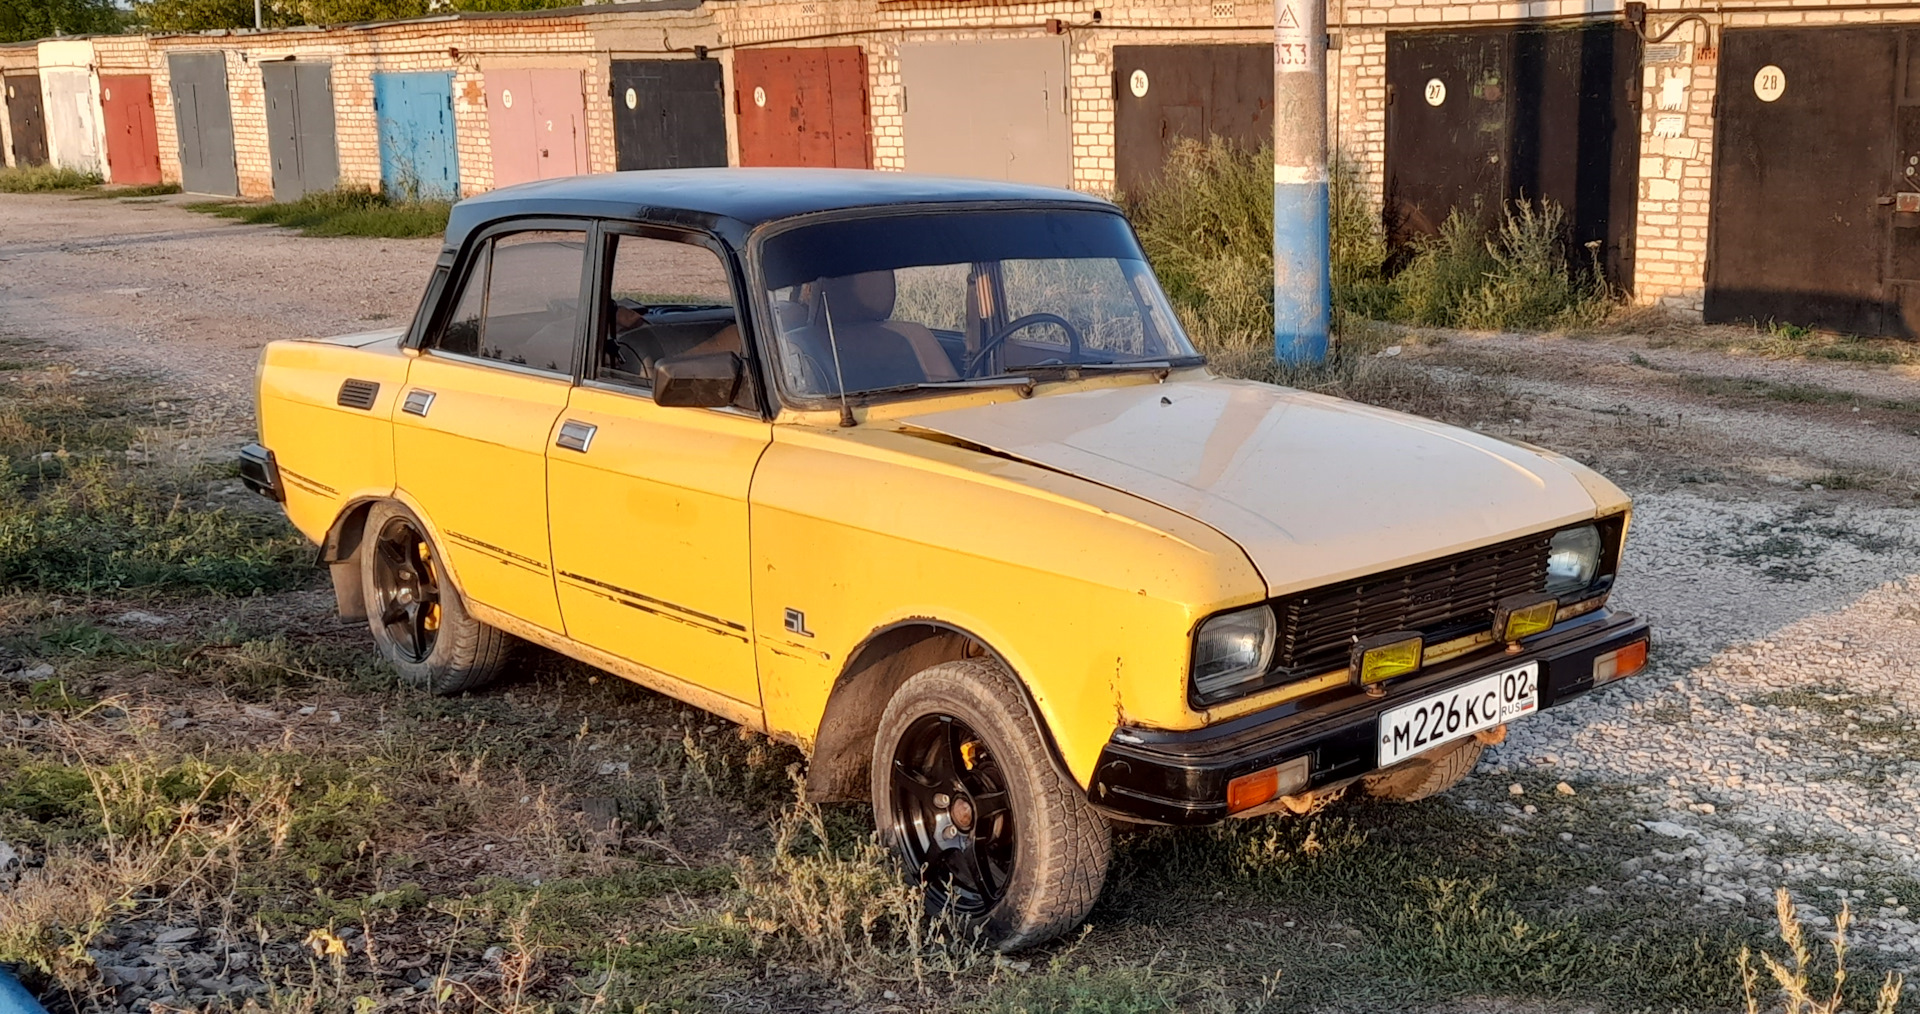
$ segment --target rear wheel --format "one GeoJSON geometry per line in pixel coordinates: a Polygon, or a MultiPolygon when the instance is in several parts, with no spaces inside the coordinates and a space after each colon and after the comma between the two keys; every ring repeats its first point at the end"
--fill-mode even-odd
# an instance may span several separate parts
{"type": "Polygon", "coordinates": [[[942,663],[909,678],[887,705],[874,746],[872,788],[876,819],[884,841],[894,849],[910,877],[926,888],[929,910],[980,931],[987,941],[1007,951],[1043,942],[1080,924],[1097,899],[1110,857],[1110,828],[1089,804],[1079,786],[1058,766],[1029,713],[1023,692],[1002,666],[979,659],[942,663]]]}
{"type": "Polygon", "coordinates": [[[1468,737],[1447,747],[1429,752],[1364,777],[1361,784],[1369,795],[1400,802],[1409,802],[1429,797],[1452,788],[1465,778],[1477,765],[1486,744],[1478,737],[1468,737]]]}
{"type": "Polygon", "coordinates": [[[471,617],[457,589],[447,579],[439,554],[416,515],[398,503],[383,503],[372,508],[366,523],[367,540],[360,549],[363,588],[369,625],[381,652],[396,668],[405,682],[441,695],[452,695],[481,687],[498,676],[516,639],[471,617]]]}

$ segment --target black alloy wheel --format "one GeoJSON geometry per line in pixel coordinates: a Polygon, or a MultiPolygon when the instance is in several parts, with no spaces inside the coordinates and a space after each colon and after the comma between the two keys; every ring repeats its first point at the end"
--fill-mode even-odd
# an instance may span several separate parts
{"type": "Polygon", "coordinates": [[[916,720],[899,740],[892,760],[890,821],[912,870],[926,889],[931,908],[971,917],[985,915],[1004,898],[1015,868],[1015,826],[1005,776],[983,740],[963,722],[948,715],[926,715],[916,720]]]}
{"type": "Polygon", "coordinates": [[[377,616],[394,647],[406,662],[423,663],[432,655],[442,619],[438,570],[431,545],[409,518],[395,516],[380,529],[375,541],[374,570],[377,616]]]}

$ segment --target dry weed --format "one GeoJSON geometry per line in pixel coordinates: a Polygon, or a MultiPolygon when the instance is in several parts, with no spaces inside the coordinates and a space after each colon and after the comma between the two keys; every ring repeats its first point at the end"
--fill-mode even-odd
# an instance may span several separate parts
{"type": "MultiPolygon", "coordinates": [[[[1820,990],[1812,980],[1814,958],[1794,903],[1784,886],[1776,893],[1776,912],[1781,938],[1788,950],[1787,962],[1763,952],[1759,958],[1777,987],[1781,1014],[1844,1014],[1846,1008],[1843,993],[1849,973],[1847,968],[1848,930],[1852,920],[1850,906],[1844,904],[1835,919],[1832,941],[1833,965],[1830,990],[1820,990]]],[[[1752,953],[1743,947],[1739,961],[1747,1014],[1760,1014],[1763,1008],[1759,993],[1759,972],[1752,966],[1752,953]]],[[[1897,1009],[1905,981],[1896,973],[1888,972],[1876,996],[1872,1014],[1892,1014],[1897,1009]]]]}

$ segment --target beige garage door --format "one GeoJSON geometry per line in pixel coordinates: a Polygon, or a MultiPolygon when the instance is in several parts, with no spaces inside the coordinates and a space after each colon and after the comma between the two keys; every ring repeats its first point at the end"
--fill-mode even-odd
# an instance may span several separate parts
{"type": "Polygon", "coordinates": [[[904,129],[906,168],[911,172],[984,178],[1067,187],[1071,182],[1071,141],[1066,90],[1067,56],[1065,36],[1032,39],[902,44],[900,51],[905,106],[904,129]]]}

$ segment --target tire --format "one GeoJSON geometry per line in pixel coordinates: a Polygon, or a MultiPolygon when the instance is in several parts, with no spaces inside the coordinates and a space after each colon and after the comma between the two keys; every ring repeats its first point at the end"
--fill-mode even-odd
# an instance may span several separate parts
{"type": "Polygon", "coordinates": [[[1400,802],[1412,802],[1446,791],[1459,783],[1475,768],[1486,746],[1480,738],[1470,736],[1448,747],[1415,757],[1389,768],[1364,776],[1361,783],[1368,794],[1375,797],[1400,802]]]}
{"type": "Polygon", "coordinates": [[[872,797],[882,841],[896,853],[910,878],[926,886],[930,914],[949,916],[1000,950],[1014,950],[1045,942],[1078,926],[1097,901],[1111,857],[1111,831],[1107,820],[1092,808],[1080,786],[1061,768],[1035,724],[1022,689],[1002,666],[989,660],[973,659],[938,664],[909,678],[892,697],[883,714],[873,748],[872,797]],[[939,773],[942,750],[953,773],[946,779],[939,773]],[[940,841],[964,842],[959,848],[936,848],[940,841]]]}
{"type": "Polygon", "coordinates": [[[368,625],[383,656],[395,666],[404,682],[442,696],[452,696],[485,686],[500,674],[516,639],[471,617],[458,590],[444,579],[441,555],[416,515],[400,503],[384,502],[371,508],[359,554],[368,625]]]}

